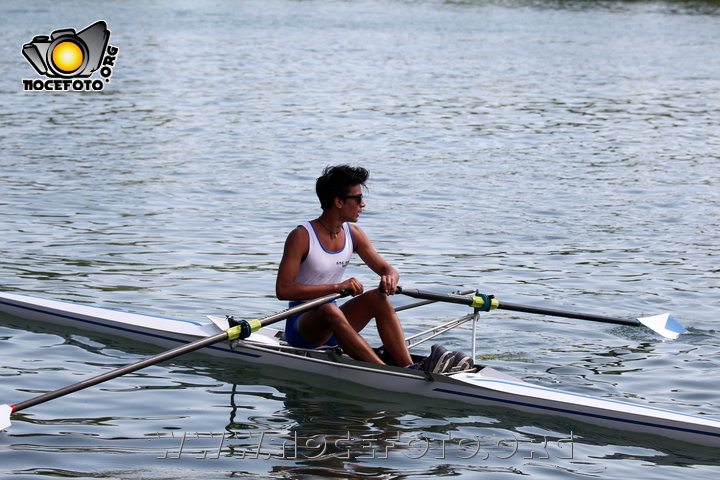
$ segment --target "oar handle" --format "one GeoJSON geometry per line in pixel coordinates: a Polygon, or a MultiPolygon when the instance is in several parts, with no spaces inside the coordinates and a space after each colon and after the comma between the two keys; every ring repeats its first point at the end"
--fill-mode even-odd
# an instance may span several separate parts
{"type": "MultiPolygon", "coordinates": [[[[420,301],[395,307],[395,312],[398,312],[438,302],[440,300],[422,300],[420,301]]],[[[476,291],[472,289],[468,289],[456,292],[457,295],[466,295],[476,291]]],[[[396,293],[401,293],[401,287],[396,287],[396,293]]]]}
{"type": "Polygon", "coordinates": [[[444,294],[419,290],[417,289],[408,289],[397,285],[395,294],[401,294],[415,298],[428,300],[435,302],[444,302],[455,303],[469,306],[472,302],[472,298],[464,295],[448,294],[444,294]]]}
{"type": "Polygon", "coordinates": [[[341,291],[311,300],[305,302],[264,318],[255,320],[241,320],[237,321],[238,324],[226,330],[229,340],[244,339],[261,328],[296,315],[316,308],[323,304],[328,303],[351,294],[351,290],[341,290],[341,291]]]}
{"type": "Polygon", "coordinates": [[[341,290],[340,292],[331,294],[308,301],[290,308],[281,312],[274,314],[259,320],[262,327],[267,326],[281,320],[287,319],[291,316],[314,309],[322,305],[333,301],[343,297],[349,296],[352,292],[349,290],[341,290]]]}
{"type": "Polygon", "coordinates": [[[443,294],[424,291],[416,289],[407,289],[397,286],[395,292],[415,298],[424,299],[432,301],[438,301],[466,305],[479,310],[490,311],[488,310],[498,308],[499,302],[491,295],[478,294],[471,296],[460,294],[443,294]]]}

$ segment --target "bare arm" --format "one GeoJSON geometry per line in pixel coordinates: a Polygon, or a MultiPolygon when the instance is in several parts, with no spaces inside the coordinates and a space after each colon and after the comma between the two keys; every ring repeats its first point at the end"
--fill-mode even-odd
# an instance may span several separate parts
{"type": "Polygon", "coordinates": [[[276,280],[276,296],[281,300],[302,301],[316,298],[344,290],[350,290],[354,296],[363,292],[363,286],[357,279],[351,278],[340,283],[334,284],[306,285],[295,281],[299,271],[302,260],[309,250],[309,240],[307,232],[303,227],[296,227],[288,236],[285,243],[283,255],[279,267],[276,280]]]}
{"type": "Polygon", "coordinates": [[[383,291],[389,294],[394,294],[396,288],[399,280],[399,274],[373,247],[368,237],[362,229],[355,225],[351,225],[356,250],[361,258],[371,270],[380,276],[379,288],[383,291]]]}

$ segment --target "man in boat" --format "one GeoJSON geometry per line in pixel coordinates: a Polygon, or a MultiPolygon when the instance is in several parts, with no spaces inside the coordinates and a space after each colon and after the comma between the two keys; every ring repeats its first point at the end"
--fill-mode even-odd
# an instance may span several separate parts
{"type": "MultiPolygon", "coordinates": [[[[385,363],[359,333],[373,317],[384,347],[398,366],[414,366],[406,344],[402,327],[388,296],[395,292],[400,275],[373,247],[367,235],[356,223],[365,205],[362,192],[369,174],[365,168],[342,165],[326,168],[316,182],[316,191],[323,211],[318,218],[304,223],[291,231],[286,240],[276,280],[276,296],[282,300],[289,300],[291,306],[319,297],[349,289],[353,297],[339,307],[335,302],[326,304],[314,310],[286,319],[285,338],[290,345],[301,348],[315,348],[326,345],[340,345],[347,354],[356,359],[379,364],[385,363]],[[366,265],[380,277],[378,287],[367,291],[362,283],[355,277],[342,279],[353,252],[357,252],[366,265]]],[[[455,357],[457,352],[449,352],[440,346],[435,346],[422,368],[435,372],[446,370],[461,359],[455,357]]]]}

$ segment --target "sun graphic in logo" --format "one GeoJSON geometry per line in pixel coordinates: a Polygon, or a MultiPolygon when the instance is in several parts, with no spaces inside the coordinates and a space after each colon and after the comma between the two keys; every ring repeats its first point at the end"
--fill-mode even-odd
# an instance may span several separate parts
{"type": "Polygon", "coordinates": [[[82,50],[79,45],[71,41],[63,41],[55,46],[52,52],[52,62],[58,69],[64,72],[69,73],[76,71],[83,65],[84,55],[82,50]]]}

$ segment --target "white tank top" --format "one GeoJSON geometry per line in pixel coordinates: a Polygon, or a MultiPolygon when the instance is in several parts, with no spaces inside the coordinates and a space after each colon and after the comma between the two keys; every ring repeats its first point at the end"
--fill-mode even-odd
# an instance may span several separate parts
{"type": "Polygon", "coordinates": [[[300,269],[296,277],[295,281],[302,284],[309,285],[340,283],[354,250],[352,235],[349,222],[343,223],[344,246],[341,250],[334,252],[327,251],[322,245],[311,222],[306,222],[301,225],[307,230],[309,239],[309,247],[307,255],[300,265],[300,269]]]}

